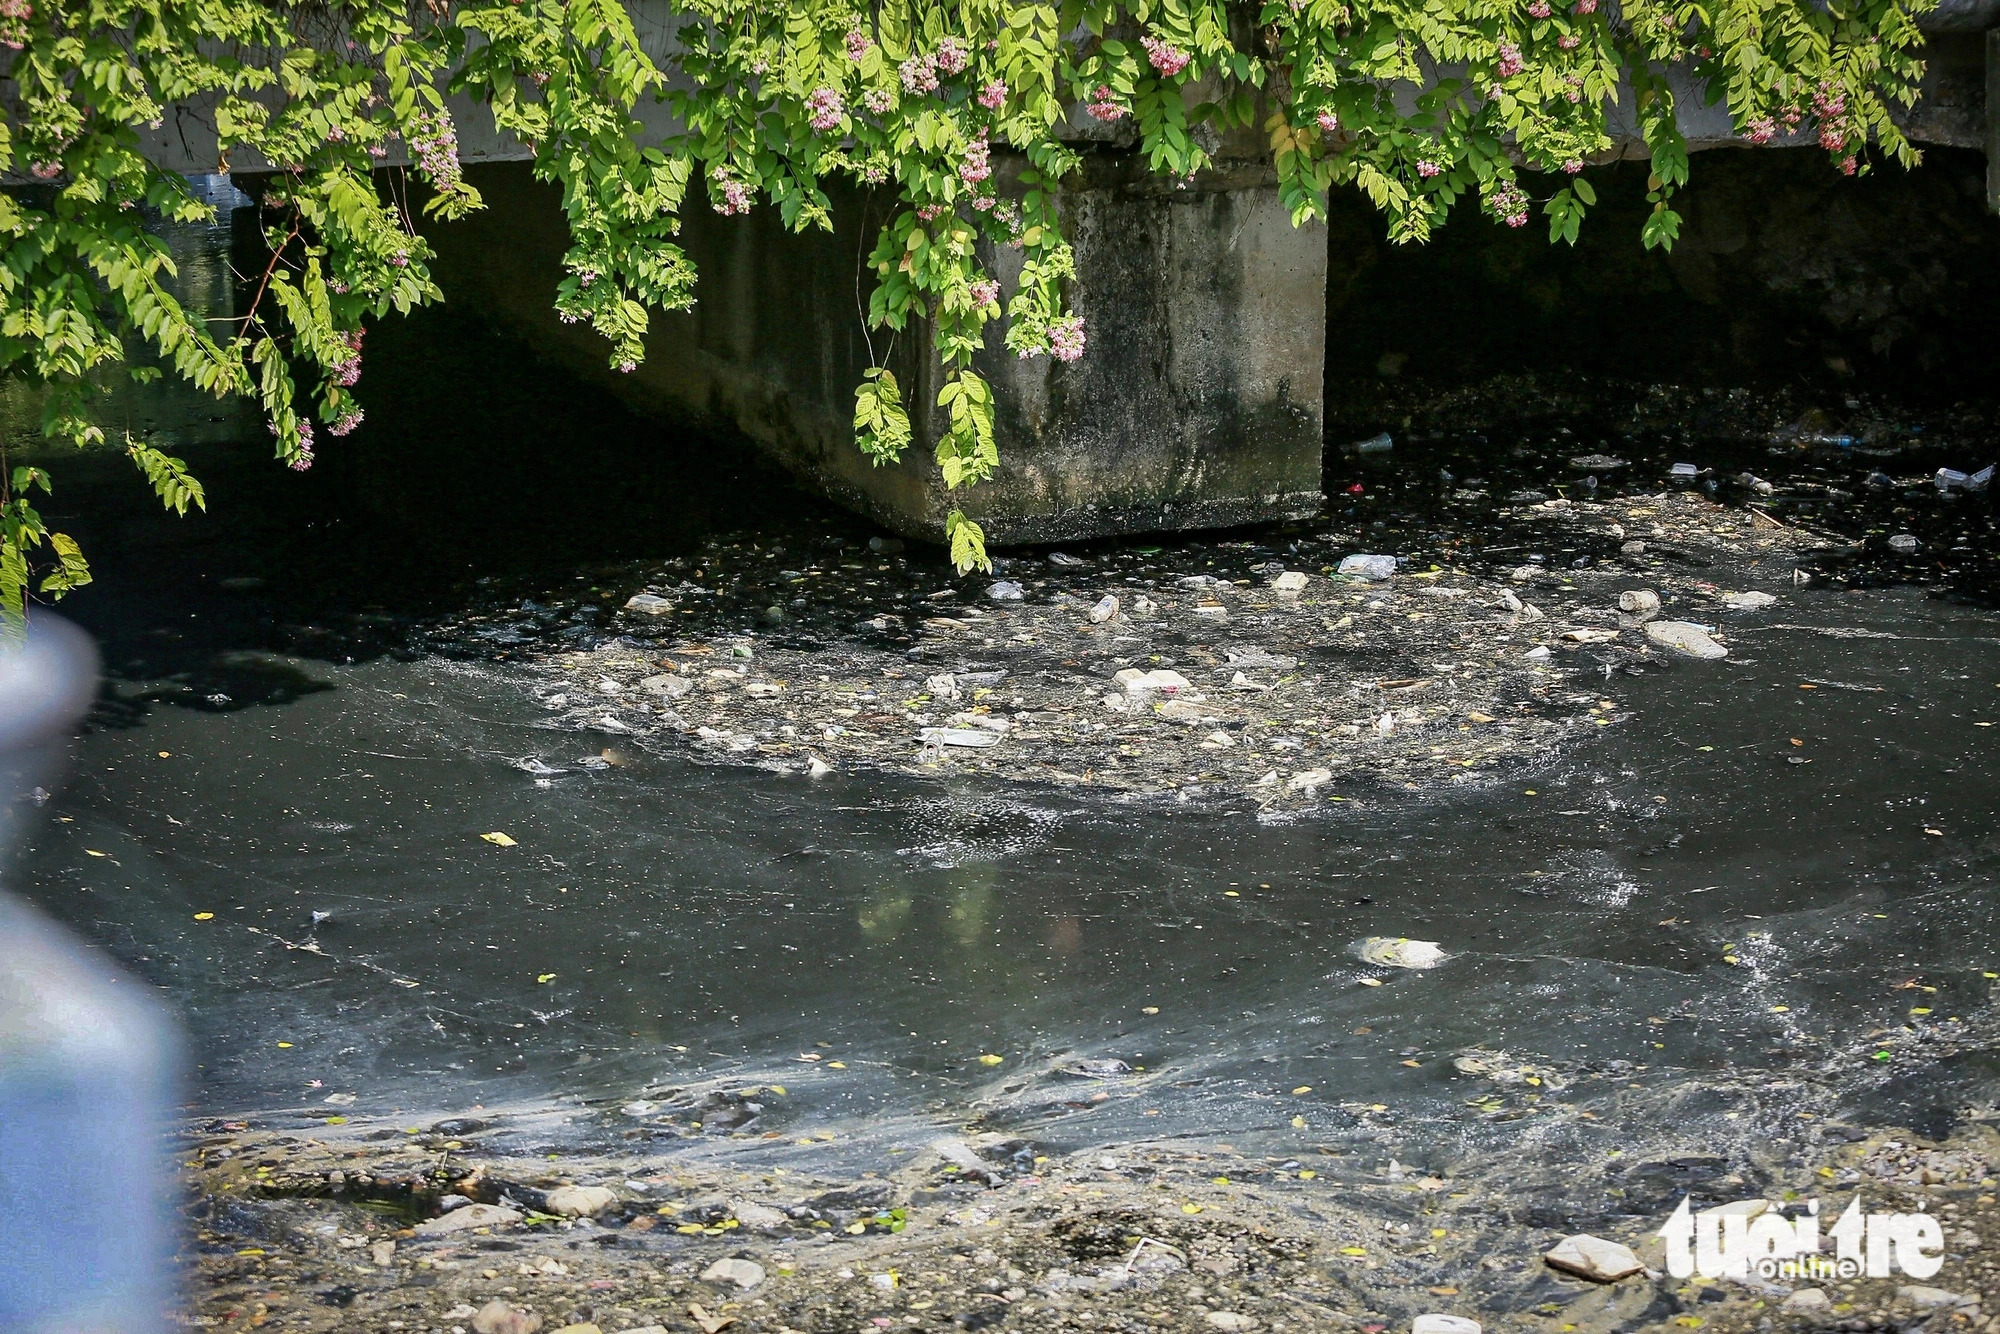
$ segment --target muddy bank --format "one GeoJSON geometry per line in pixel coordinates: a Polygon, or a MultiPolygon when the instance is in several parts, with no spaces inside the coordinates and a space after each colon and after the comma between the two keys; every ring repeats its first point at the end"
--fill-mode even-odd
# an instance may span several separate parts
{"type": "Polygon", "coordinates": [[[918,1142],[883,1155],[880,1170],[841,1175],[813,1167],[807,1138],[719,1163],[612,1149],[576,1154],[495,1154],[480,1138],[492,1122],[463,1118],[420,1129],[260,1129],[215,1122],[187,1137],[189,1327],[489,1333],[593,1325],[603,1331],[838,1331],[1048,1328],[1215,1331],[1310,1329],[1402,1330],[1427,1311],[1471,1317],[1490,1330],[1968,1330],[1993,1328],[2000,1305],[1999,1135],[1977,1122],[1942,1143],[1807,1118],[1776,1126],[1759,1148],[1685,1147],[1676,1153],[1425,1170],[1302,1137],[1292,1156],[1182,1139],[1059,1155],[999,1135],[918,1142]],[[1823,1195],[1827,1217],[1858,1192],[1870,1211],[1926,1212],[1941,1220],[1945,1267],[1914,1295],[1906,1277],[1825,1283],[1672,1279],[1656,1229],[1685,1194],[1699,1208],[1754,1198],[1792,1209],[1823,1195]],[[1630,1244],[1648,1270],[1609,1284],[1557,1271],[1542,1257],[1577,1232],[1630,1244]]]}

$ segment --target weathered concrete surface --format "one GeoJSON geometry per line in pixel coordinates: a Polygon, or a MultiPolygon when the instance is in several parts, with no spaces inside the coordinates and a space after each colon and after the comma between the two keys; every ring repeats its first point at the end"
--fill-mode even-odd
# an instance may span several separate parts
{"type": "MultiPolygon", "coordinates": [[[[1124,154],[1095,155],[1067,210],[1078,257],[1077,302],[1089,328],[1089,354],[1073,365],[1006,355],[997,329],[979,367],[995,384],[1003,464],[993,481],[949,495],[930,460],[942,417],[918,408],[935,400],[938,372],[929,357],[927,330],[872,334],[874,348],[901,378],[919,439],[899,466],[875,467],[853,446],[852,394],[871,358],[861,312],[871,280],[860,262],[889,202],[855,194],[837,201],[833,233],[786,234],[769,208],[735,220],[690,208],[681,240],[702,271],[695,311],[656,316],[646,362],[628,376],[607,368],[605,344],[583,326],[562,326],[550,305],[567,236],[552,190],[533,181],[524,165],[492,164],[471,171],[489,206],[471,219],[432,230],[447,298],[482,313],[553,357],[607,383],[643,409],[741,432],[803,479],[901,533],[936,538],[954,502],[983,523],[994,543],[1065,540],[1105,533],[1224,525],[1308,513],[1319,504],[1326,241],[1323,227],[1293,228],[1266,166],[1231,164],[1181,190],[1155,180],[1124,154]]],[[[1006,279],[1019,267],[1014,251],[988,257],[1006,279]]]]}

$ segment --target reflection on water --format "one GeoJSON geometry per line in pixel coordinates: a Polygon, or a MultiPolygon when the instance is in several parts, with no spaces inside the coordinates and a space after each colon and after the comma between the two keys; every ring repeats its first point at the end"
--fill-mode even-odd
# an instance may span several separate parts
{"type": "MultiPolygon", "coordinates": [[[[162,375],[152,383],[134,383],[121,365],[102,368],[93,379],[100,392],[89,413],[104,430],[108,447],[121,447],[126,434],[160,448],[183,449],[193,444],[234,442],[255,437],[258,418],[248,399],[215,399],[183,381],[146,346],[128,347],[129,365],[160,368],[162,375]]],[[[156,218],[150,229],[165,242],[174,269],[165,284],[189,312],[210,319],[210,333],[220,341],[230,336],[228,320],[236,314],[237,295],[231,263],[234,211],[251,207],[251,201],[220,174],[191,177],[195,193],[217,210],[213,222],[183,224],[156,218]]],[[[42,441],[42,396],[14,381],[0,381],[0,430],[14,448],[42,441]]],[[[61,455],[67,444],[42,444],[37,449],[61,455]]]]}

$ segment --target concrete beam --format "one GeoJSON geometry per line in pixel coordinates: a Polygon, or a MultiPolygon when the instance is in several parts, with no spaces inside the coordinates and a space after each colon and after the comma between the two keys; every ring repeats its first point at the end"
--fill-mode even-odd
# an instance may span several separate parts
{"type": "Polygon", "coordinates": [[[2000,214],[2000,28],[1985,33],[1986,107],[1985,132],[1985,148],[1987,163],[1987,201],[1989,210],[2000,214]]]}

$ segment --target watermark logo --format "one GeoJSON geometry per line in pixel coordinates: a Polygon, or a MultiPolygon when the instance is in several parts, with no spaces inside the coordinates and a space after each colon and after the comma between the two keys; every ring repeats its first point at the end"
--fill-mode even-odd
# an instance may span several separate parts
{"type": "Polygon", "coordinates": [[[1822,1250],[1820,1200],[1807,1200],[1804,1212],[1790,1219],[1769,1208],[1761,1212],[1727,1206],[1694,1213],[1686,1196],[1657,1234],[1665,1240],[1668,1272],[1674,1277],[1746,1278],[1753,1273],[1765,1279],[1820,1279],[1887,1278],[1897,1271],[1919,1280],[1935,1276],[1944,1264],[1944,1237],[1939,1221],[1924,1213],[1867,1213],[1858,1194],[1825,1234],[1835,1244],[1831,1257],[1822,1250]]]}

